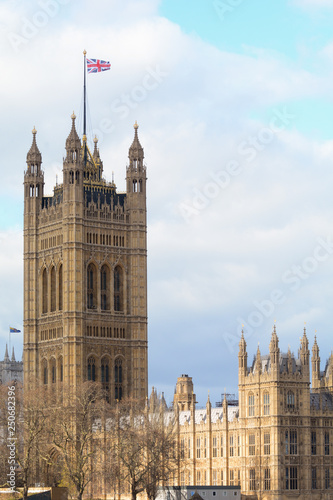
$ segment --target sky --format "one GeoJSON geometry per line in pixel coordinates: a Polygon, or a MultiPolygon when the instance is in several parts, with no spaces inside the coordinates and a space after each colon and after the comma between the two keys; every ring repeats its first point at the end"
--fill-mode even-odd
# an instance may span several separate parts
{"type": "MultiPolygon", "coordinates": [[[[89,142],[97,134],[106,180],[114,176],[118,190],[124,191],[128,150],[133,138],[133,124],[137,120],[147,168],[148,240],[149,387],[154,386],[171,403],[178,375],[187,374],[192,377],[199,407],[205,405],[209,391],[211,402],[220,401],[222,392],[238,393],[238,344],[243,327],[250,365],[259,345],[262,355],[267,354],[272,328],[275,323],[282,353],[290,349],[297,357],[300,338],[305,326],[311,349],[316,334],[323,368],[331,352],[333,316],[333,91],[333,0],[282,0],[273,3],[256,0],[99,0],[93,2],[72,0],[0,0],[1,79],[0,84],[1,119],[0,126],[2,161],[0,192],[0,360],[3,356],[10,326],[23,330],[23,178],[34,125],[37,130],[37,144],[42,154],[46,194],[51,194],[57,179],[61,182],[65,141],[71,126],[71,113],[76,111],[78,131],[82,130],[83,72],[83,49],[92,58],[111,60],[111,71],[87,77],[89,142]]],[[[9,339],[20,359],[23,340],[20,333],[9,339]]]]}

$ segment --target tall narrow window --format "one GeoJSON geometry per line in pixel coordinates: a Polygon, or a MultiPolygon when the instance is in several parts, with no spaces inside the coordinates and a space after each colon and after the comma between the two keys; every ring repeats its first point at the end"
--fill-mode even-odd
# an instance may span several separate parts
{"type": "Polygon", "coordinates": [[[325,473],[324,477],[325,483],[325,489],[329,489],[330,487],[330,470],[329,468],[325,468],[325,473]]]}
{"type": "Polygon", "coordinates": [[[42,274],[42,311],[43,313],[47,313],[47,307],[48,297],[47,284],[48,286],[47,279],[47,272],[45,268],[44,267],[42,274]]]}
{"type": "Polygon", "coordinates": [[[270,397],[268,392],[264,393],[264,415],[270,415],[270,397]]]}
{"type": "Polygon", "coordinates": [[[54,266],[51,269],[50,277],[51,285],[51,312],[55,311],[56,309],[56,274],[54,266]]]}
{"type": "Polygon", "coordinates": [[[254,405],[255,403],[254,398],[254,394],[250,394],[248,398],[248,413],[249,417],[254,416],[254,405]]]}
{"type": "Polygon", "coordinates": [[[123,309],[123,272],[120,266],[117,266],[114,271],[114,310],[117,311],[122,311],[123,309]]]}
{"type": "Polygon", "coordinates": [[[229,443],[230,443],[229,451],[229,455],[230,457],[234,456],[234,439],[232,434],[230,437],[229,443]]]}
{"type": "Polygon", "coordinates": [[[250,434],[249,437],[249,455],[255,455],[255,434],[250,434]]]}
{"type": "Polygon", "coordinates": [[[317,476],[316,467],[312,467],[312,476],[311,474],[312,481],[311,485],[312,489],[317,489],[317,476]]]}
{"type": "Polygon", "coordinates": [[[63,359],[61,356],[58,361],[58,377],[60,382],[63,382],[63,359]]]}
{"type": "Polygon", "coordinates": [[[249,489],[253,491],[254,490],[256,489],[255,480],[255,469],[250,469],[249,472],[249,489]]]}
{"type": "Polygon", "coordinates": [[[270,455],[270,435],[269,433],[265,433],[264,436],[264,455],[270,455]]]}
{"type": "Polygon", "coordinates": [[[295,408],[295,396],[293,392],[292,391],[288,391],[287,396],[287,409],[290,410],[294,410],[295,408]]]}
{"type": "Polygon", "coordinates": [[[88,362],[88,381],[95,381],[96,379],[95,365],[95,361],[94,357],[89,357],[88,362]]]}
{"type": "Polygon", "coordinates": [[[96,276],[96,270],[95,266],[91,263],[90,263],[87,269],[87,308],[90,309],[96,309],[97,305],[96,296],[97,281],[96,276]]]}
{"type": "Polygon", "coordinates": [[[110,274],[109,269],[107,265],[103,265],[101,271],[101,309],[104,310],[109,310],[110,308],[110,274]]]}
{"type": "Polygon", "coordinates": [[[330,453],[330,447],[329,436],[329,432],[325,432],[324,439],[324,452],[327,457],[330,453]]]}
{"type": "Polygon", "coordinates": [[[107,358],[103,358],[101,364],[101,380],[103,387],[105,391],[106,400],[109,402],[109,362],[107,358]]]}
{"type": "Polygon", "coordinates": [[[43,363],[43,381],[44,385],[47,385],[48,383],[48,368],[46,359],[43,363]]]}
{"type": "Polygon", "coordinates": [[[293,490],[298,489],[298,472],[297,467],[287,467],[286,470],[286,489],[289,490],[293,490]]]}
{"type": "Polygon", "coordinates": [[[196,443],[196,458],[201,458],[201,442],[200,438],[197,438],[196,443]]]}
{"type": "Polygon", "coordinates": [[[115,361],[115,399],[119,401],[122,399],[123,395],[123,381],[122,364],[122,360],[118,357],[115,361]]]}
{"type": "Polygon", "coordinates": [[[316,455],[316,433],[317,432],[313,431],[311,433],[311,455],[316,455]]]}
{"type": "Polygon", "coordinates": [[[62,310],[63,308],[63,268],[62,263],[59,267],[58,282],[59,283],[58,288],[58,296],[59,310],[62,310]]]}
{"type": "Polygon", "coordinates": [[[264,469],[264,488],[267,492],[268,491],[271,489],[270,486],[270,469],[264,469]]]}

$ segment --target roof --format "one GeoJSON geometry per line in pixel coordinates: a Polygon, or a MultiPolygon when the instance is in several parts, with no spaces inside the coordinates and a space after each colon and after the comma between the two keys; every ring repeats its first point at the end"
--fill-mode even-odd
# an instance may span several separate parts
{"type": "MultiPolygon", "coordinates": [[[[197,425],[201,423],[207,423],[207,409],[201,409],[195,410],[195,424],[197,425]]],[[[216,423],[219,421],[223,422],[223,408],[212,408],[211,413],[211,422],[216,423]]],[[[185,425],[186,423],[191,424],[191,411],[179,411],[179,421],[180,425],[185,425]]],[[[239,411],[239,406],[228,407],[228,421],[232,421],[238,417],[239,411]]]]}

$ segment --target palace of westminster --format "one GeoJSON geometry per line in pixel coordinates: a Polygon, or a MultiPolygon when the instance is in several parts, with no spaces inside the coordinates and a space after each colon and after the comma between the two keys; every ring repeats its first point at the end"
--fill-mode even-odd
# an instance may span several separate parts
{"type": "MultiPolygon", "coordinates": [[[[45,196],[41,154],[37,145],[35,128],[28,156],[24,179],[24,385],[55,384],[58,390],[65,386],[74,390],[84,380],[100,381],[107,391],[111,402],[127,397],[146,398],[148,391],[147,354],[147,265],[146,172],[143,149],[138,138],[138,125],[134,124],[134,139],[129,149],[129,161],[126,170],[126,193],[118,192],[115,183],[105,181],[96,137],[92,153],[88,148],[86,136],[79,138],[73,113],[71,130],[66,140],[63,164],[63,182],[54,187],[53,196],[45,196]]],[[[212,408],[209,397],[205,409],[197,409],[192,379],[186,374],[178,378],[172,408],[166,411],[174,413],[181,458],[179,468],[170,480],[170,485],[179,486],[191,485],[228,486],[240,485],[243,498],[279,499],[286,498],[333,499],[333,354],[327,361],[323,372],[320,368],[319,348],[315,338],[311,357],[305,328],[300,343],[298,356],[280,351],[278,336],[274,326],[267,354],[263,355],[258,349],[253,363],[249,367],[246,342],[243,334],[239,344],[239,401],[230,401],[225,397],[220,407],[212,408]]]]}

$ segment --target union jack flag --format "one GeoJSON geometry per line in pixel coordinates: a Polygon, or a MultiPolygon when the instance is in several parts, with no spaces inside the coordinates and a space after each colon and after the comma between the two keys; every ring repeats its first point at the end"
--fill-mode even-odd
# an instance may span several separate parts
{"type": "Polygon", "coordinates": [[[111,65],[109,61],[105,61],[97,59],[87,59],[87,69],[88,73],[95,73],[108,70],[110,69],[111,65]]]}

